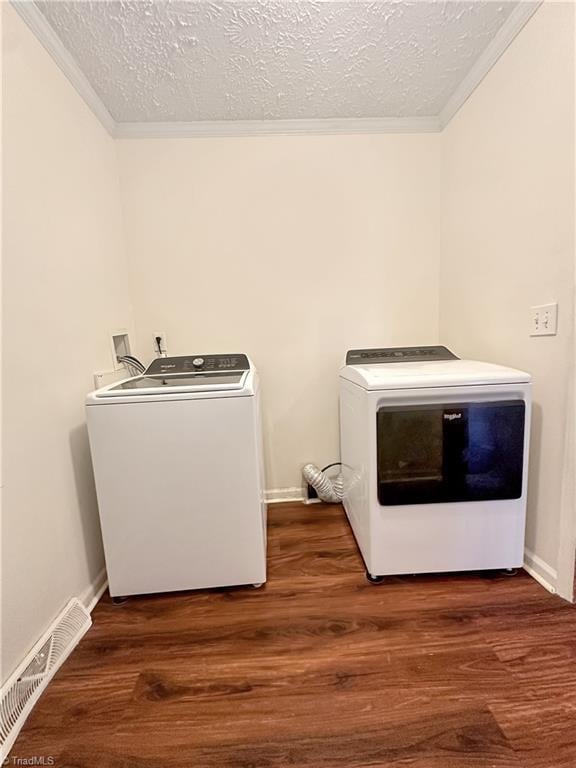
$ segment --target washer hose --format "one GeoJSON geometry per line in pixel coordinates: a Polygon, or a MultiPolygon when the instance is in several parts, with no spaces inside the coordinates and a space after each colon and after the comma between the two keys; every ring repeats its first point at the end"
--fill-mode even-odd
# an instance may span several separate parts
{"type": "MultiPolygon", "coordinates": [[[[341,472],[335,479],[331,479],[325,472],[313,464],[308,464],[303,467],[302,474],[307,483],[314,488],[318,496],[322,501],[330,503],[338,503],[342,501],[344,488],[344,482],[341,472]]],[[[327,469],[336,464],[332,464],[324,469],[327,469]]]]}

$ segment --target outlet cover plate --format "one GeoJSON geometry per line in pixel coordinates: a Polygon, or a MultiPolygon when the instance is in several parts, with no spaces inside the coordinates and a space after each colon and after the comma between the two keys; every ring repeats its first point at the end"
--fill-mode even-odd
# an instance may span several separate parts
{"type": "Polygon", "coordinates": [[[167,355],[167,342],[166,333],[162,331],[154,331],[153,334],[153,345],[154,353],[156,357],[165,356],[167,355]],[[156,341],[157,337],[160,337],[160,351],[156,341]]]}

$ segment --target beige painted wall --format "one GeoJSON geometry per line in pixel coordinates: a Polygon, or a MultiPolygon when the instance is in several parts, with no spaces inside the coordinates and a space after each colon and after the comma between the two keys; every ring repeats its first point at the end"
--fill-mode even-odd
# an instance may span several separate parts
{"type": "Polygon", "coordinates": [[[2,601],[2,679],[13,669],[70,597],[84,593],[104,566],[87,441],[83,403],[86,392],[92,388],[92,371],[111,366],[107,329],[130,324],[115,146],[64,76],[9,5],[2,2],[4,70],[3,76],[4,312],[4,475],[2,601]]]}
{"type": "Polygon", "coordinates": [[[267,487],[273,489],[299,487],[301,466],[309,460],[322,464],[338,460],[337,373],[348,347],[435,343],[438,329],[439,187],[439,135],[378,135],[155,140],[119,141],[125,221],[139,350],[144,357],[151,357],[153,331],[166,331],[169,353],[245,351],[252,357],[262,376],[267,460],[267,487]]]}
{"type": "MultiPolygon", "coordinates": [[[[443,159],[443,216],[440,309],[440,336],[462,355],[504,363],[530,371],[534,376],[534,416],[527,538],[527,547],[555,571],[558,561],[563,456],[565,440],[567,384],[574,343],[572,332],[574,251],[574,44],[573,5],[565,3],[544,3],[442,135],[443,159]],[[559,334],[555,337],[529,337],[529,306],[559,301],[559,334]]],[[[535,566],[552,582],[553,578],[536,560],[535,566]]]]}

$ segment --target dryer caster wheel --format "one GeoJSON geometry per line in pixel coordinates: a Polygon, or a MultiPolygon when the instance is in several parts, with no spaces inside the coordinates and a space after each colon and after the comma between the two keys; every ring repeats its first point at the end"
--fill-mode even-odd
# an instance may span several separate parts
{"type": "Polygon", "coordinates": [[[373,584],[380,584],[384,582],[385,578],[384,576],[374,575],[366,571],[366,577],[369,582],[373,584]]]}
{"type": "Polygon", "coordinates": [[[256,583],[252,584],[252,585],[254,589],[258,589],[262,587],[264,583],[263,582],[261,583],[256,583]]]}
{"type": "Polygon", "coordinates": [[[518,572],[518,569],[514,568],[506,568],[501,571],[502,574],[509,577],[516,576],[518,572]]]}

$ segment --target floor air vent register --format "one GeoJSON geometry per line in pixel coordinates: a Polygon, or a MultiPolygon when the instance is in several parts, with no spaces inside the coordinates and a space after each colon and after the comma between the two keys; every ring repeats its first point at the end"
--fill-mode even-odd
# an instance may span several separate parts
{"type": "Polygon", "coordinates": [[[77,599],[72,599],[20,665],[2,687],[0,694],[0,766],[8,755],[15,740],[30,711],[56,672],[92,624],[89,612],[77,599]]]}

